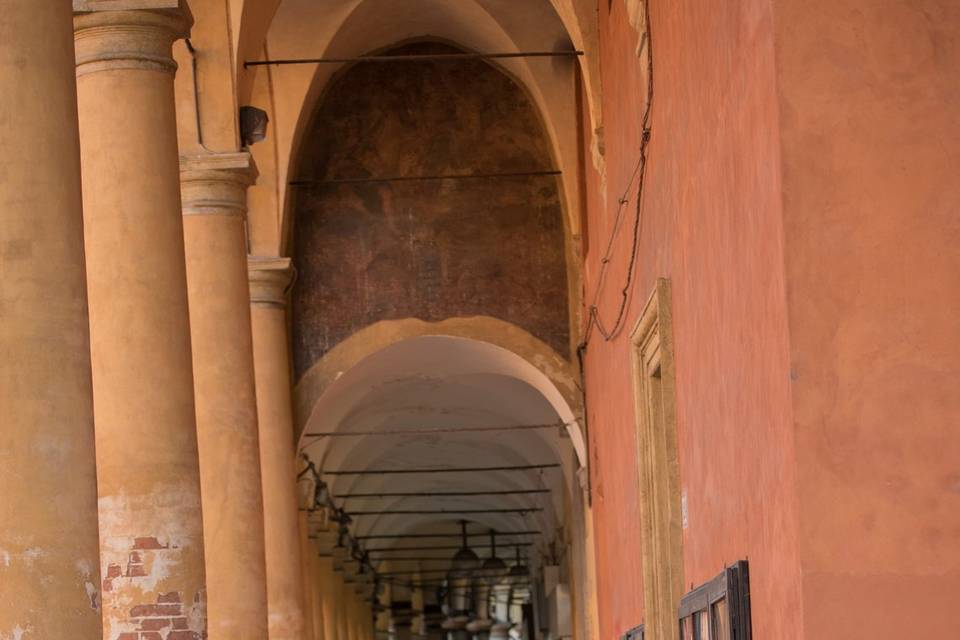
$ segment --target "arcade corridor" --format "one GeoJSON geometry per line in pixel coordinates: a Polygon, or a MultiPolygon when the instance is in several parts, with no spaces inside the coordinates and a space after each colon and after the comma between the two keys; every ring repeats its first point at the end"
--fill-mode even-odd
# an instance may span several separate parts
{"type": "Polygon", "coordinates": [[[931,0],[0,0],[0,483],[0,640],[826,640],[960,637],[954,606],[960,589],[960,393],[960,193],[955,156],[960,144],[960,2],[931,0]]]}

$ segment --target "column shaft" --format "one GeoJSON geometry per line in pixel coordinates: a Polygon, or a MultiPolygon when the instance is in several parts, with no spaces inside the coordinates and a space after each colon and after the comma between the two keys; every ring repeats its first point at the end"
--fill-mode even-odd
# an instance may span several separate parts
{"type": "Polygon", "coordinates": [[[254,525],[263,521],[263,513],[244,215],[246,190],[255,174],[249,153],[223,153],[181,158],[181,183],[191,331],[207,581],[208,623],[210,640],[267,640],[267,605],[263,526],[254,525]]]}
{"type": "Polygon", "coordinates": [[[304,607],[304,631],[305,637],[311,640],[315,640],[315,625],[313,617],[314,610],[313,606],[314,592],[312,562],[314,554],[311,549],[312,545],[309,539],[309,526],[306,512],[299,512],[298,517],[298,528],[301,563],[301,578],[303,587],[304,607]]]}
{"type": "Polygon", "coordinates": [[[250,259],[251,306],[264,509],[267,583],[269,622],[269,636],[271,640],[301,640],[305,637],[303,585],[298,534],[298,516],[290,370],[288,348],[285,292],[291,281],[292,271],[289,259],[282,258],[250,259]]]}
{"type": "Polygon", "coordinates": [[[188,33],[190,19],[187,9],[104,11],[74,16],[82,168],[85,234],[95,415],[105,639],[134,637],[140,630],[158,633],[166,626],[201,636],[206,633],[205,579],[196,427],[174,105],[172,42],[188,33]]]}
{"type": "Polygon", "coordinates": [[[338,640],[336,618],[339,614],[334,599],[334,562],[333,553],[338,537],[338,525],[328,522],[317,527],[315,533],[316,541],[315,554],[315,589],[318,602],[318,608],[314,618],[316,624],[319,616],[319,636],[326,640],[338,640]]]}
{"type": "Polygon", "coordinates": [[[313,636],[314,640],[326,640],[324,624],[323,597],[326,586],[322,566],[323,559],[319,557],[315,549],[311,549],[310,561],[312,584],[311,602],[313,629],[313,636]]]}
{"type": "Polygon", "coordinates": [[[97,639],[101,638],[94,434],[82,220],[79,146],[71,10],[67,2],[5,1],[0,26],[0,115],[4,151],[0,158],[0,444],[0,637],[97,639]]]}
{"type": "Polygon", "coordinates": [[[334,591],[337,610],[337,636],[338,640],[350,640],[350,635],[349,631],[350,625],[349,600],[348,596],[349,586],[345,583],[342,571],[335,571],[334,582],[334,591]]]}
{"type": "Polygon", "coordinates": [[[339,613],[336,607],[335,592],[335,583],[333,567],[333,561],[331,557],[319,557],[318,561],[320,577],[319,581],[322,612],[323,636],[325,640],[338,640],[338,629],[336,620],[339,613]]]}

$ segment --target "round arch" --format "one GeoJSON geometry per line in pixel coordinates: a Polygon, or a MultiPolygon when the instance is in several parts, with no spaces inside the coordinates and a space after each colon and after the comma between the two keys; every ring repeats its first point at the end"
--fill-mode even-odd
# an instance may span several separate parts
{"type": "Polygon", "coordinates": [[[425,338],[446,339],[432,344],[449,348],[470,363],[468,368],[455,368],[450,371],[490,374],[514,379],[528,386],[543,397],[560,421],[564,423],[580,467],[587,464],[585,438],[580,421],[580,392],[573,365],[536,337],[513,324],[491,317],[477,316],[469,318],[454,318],[432,323],[413,318],[381,321],[357,331],[332,349],[303,375],[294,389],[295,421],[297,436],[302,448],[304,434],[313,430],[329,430],[331,426],[324,399],[343,394],[353,378],[363,375],[363,362],[370,366],[374,356],[398,347],[422,346],[412,341],[425,338]]]}
{"type": "MultiPolygon", "coordinates": [[[[237,76],[237,94],[240,104],[245,104],[251,97],[257,72],[256,68],[244,68],[244,61],[262,59],[267,35],[283,0],[230,0],[234,52],[236,52],[237,76]]],[[[587,90],[587,103],[592,126],[596,129],[602,125],[599,61],[599,41],[596,8],[575,0],[549,0],[575,47],[585,53],[580,65],[587,90]]],[[[501,0],[482,0],[493,12],[495,6],[508,6],[512,3],[501,0]]],[[[357,5],[362,0],[348,0],[347,5],[357,5]]]]}
{"type": "MultiPolygon", "coordinates": [[[[249,60],[262,58],[267,50],[271,58],[357,57],[414,40],[432,39],[474,51],[505,51],[582,49],[587,54],[579,61],[585,83],[589,82],[586,69],[598,60],[598,50],[583,49],[583,41],[595,41],[595,23],[584,32],[582,20],[594,20],[575,11],[567,0],[537,0],[518,4],[501,0],[469,0],[453,3],[443,0],[422,0],[427,4],[413,15],[400,4],[389,0],[342,0],[329,5],[305,0],[285,0],[272,15],[270,29],[258,50],[243,54],[249,60]],[[591,38],[575,33],[592,33],[591,38]]],[[[272,129],[269,154],[266,148],[252,148],[258,164],[266,169],[260,177],[268,210],[251,207],[252,226],[258,227],[257,217],[265,215],[274,220],[261,226],[276,230],[274,254],[286,255],[292,216],[290,181],[296,179],[302,139],[325,90],[341,65],[306,65],[290,67],[254,67],[241,75],[241,104],[255,93],[263,103],[269,100],[272,129]],[[249,89],[242,89],[246,75],[249,89]],[[259,69],[256,78],[248,72],[259,69]]],[[[578,132],[581,126],[571,71],[576,63],[566,59],[537,59],[506,59],[496,66],[523,87],[541,118],[557,168],[564,174],[561,192],[569,238],[567,250],[573,258],[579,246],[581,187],[577,178],[581,154],[578,132]]],[[[595,110],[600,96],[587,85],[585,108],[595,110]]],[[[578,278],[570,278],[571,294],[576,295],[578,278]]]]}

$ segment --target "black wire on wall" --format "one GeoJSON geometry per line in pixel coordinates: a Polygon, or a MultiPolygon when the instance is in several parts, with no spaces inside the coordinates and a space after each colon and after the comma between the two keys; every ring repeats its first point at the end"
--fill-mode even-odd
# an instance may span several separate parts
{"type": "Polygon", "coordinates": [[[627,309],[634,277],[640,236],[642,217],[642,203],[646,173],[648,148],[651,136],[650,121],[653,101],[654,81],[650,23],[649,0],[645,0],[645,30],[639,48],[639,55],[646,49],[647,56],[647,100],[641,122],[642,126],[642,134],[638,160],[627,185],[619,201],[613,227],[603,255],[595,289],[588,308],[587,322],[578,351],[582,369],[582,354],[589,344],[595,328],[604,341],[610,342],[620,333],[625,323],[627,309]],[[624,210],[635,182],[637,186],[630,258],[628,263],[626,281],[621,291],[621,299],[614,322],[610,327],[606,327],[601,317],[598,304],[606,280],[608,268],[613,256],[615,242],[622,226],[624,210]]]}

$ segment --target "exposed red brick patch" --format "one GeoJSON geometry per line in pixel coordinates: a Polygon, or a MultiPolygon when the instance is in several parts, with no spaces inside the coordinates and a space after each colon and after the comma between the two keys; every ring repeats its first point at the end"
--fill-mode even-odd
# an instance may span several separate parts
{"type": "Polygon", "coordinates": [[[153,550],[168,549],[170,545],[161,545],[156,537],[139,537],[134,539],[134,543],[133,550],[153,550]]]}
{"type": "MultiPolygon", "coordinates": [[[[156,601],[133,605],[128,611],[123,631],[116,636],[115,640],[207,640],[206,631],[199,632],[190,630],[190,618],[195,610],[200,616],[205,617],[204,604],[205,598],[202,589],[192,599],[191,613],[186,612],[183,595],[175,590],[156,594],[156,601]]],[[[104,592],[117,591],[125,580],[129,579],[132,585],[136,585],[141,577],[149,575],[148,569],[153,565],[158,555],[162,557],[177,552],[174,545],[161,545],[156,537],[140,537],[135,539],[129,552],[125,572],[120,564],[110,564],[105,573],[104,592]]]]}
{"type": "Polygon", "coordinates": [[[122,573],[122,567],[118,564],[109,564],[106,572],[106,576],[102,582],[102,592],[110,592],[112,589],[114,579],[121,577],[122,573]]]}
{"type": "Polygon", "coordinates": [[[171,620],[167,618],[147,618],[142,620],[140,626],[140,630],[145,631],[156,631],[171,626],[171,620]]]}
{"type": "Polygon", "coordinates": [[[130,611],[130,618],[155,617],[165,617],[178,616],[182,613],[180,605],[174,604],[141,604],[133,607],[130,611]]]}
{"type": "Polygon", "coordinates": [[[141,554],[135,551],[129,554],[126,574],[126,577],[142,577],[147,575],[143,562],[141,554]]]}

